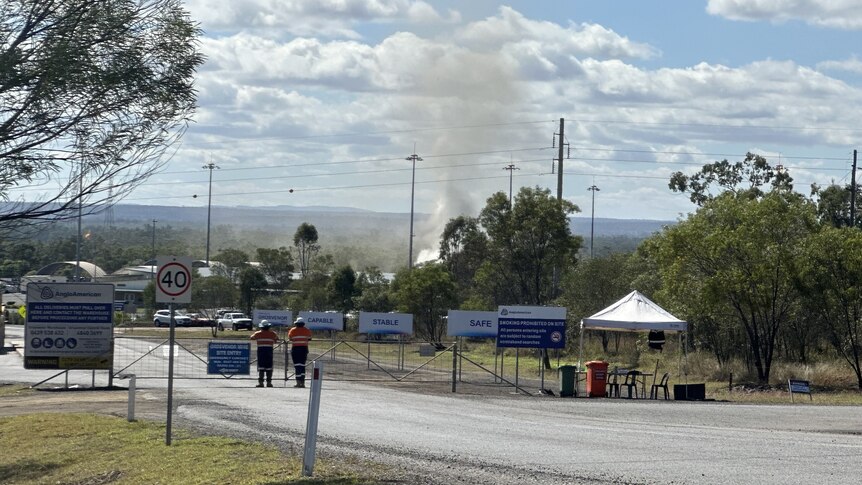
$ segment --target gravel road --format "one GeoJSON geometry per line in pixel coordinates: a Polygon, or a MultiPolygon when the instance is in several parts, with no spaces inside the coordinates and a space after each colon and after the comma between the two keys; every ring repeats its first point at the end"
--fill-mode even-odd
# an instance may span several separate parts
{"type": "MultiPolygon", "coordinates": [[[[324,380],[320,412],[318,453],[350,462],[354,458],[390,465],[395,471],[385,477],[399,483],[439,484],[608,483],[700,483],[723,484],[752,483],[859,483],[858,465],[862,462],[862,408],[846,406],[773,405],[744,405],[728,403],[527,397],[519,395],[490,396],[428,392],[324,380]]],[[[193,427],[208,433],[236,436],[264,441],[300,455],[307,415],[308,389],[250,387],[254,382],[221,380],[178,380],[175,384],[175,426],[193,427]]],[[[0,380],[34,383],[47,373],[21,370],[20,357],[13,353],[0,356],[0,380]]],[[[141,396],[150,407],[164,397],[165,381],[138,381],[141,396]]],[[[89,383],[89,373],[83,372],[72,379],[89,383]]]]}

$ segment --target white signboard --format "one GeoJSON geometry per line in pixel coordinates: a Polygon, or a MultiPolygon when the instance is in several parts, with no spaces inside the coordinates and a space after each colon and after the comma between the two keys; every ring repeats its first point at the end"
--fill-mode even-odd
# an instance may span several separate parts
{"type": "Polygon", "coordinates": [[[360,312],[359,319],[359,332],[370,334],[397,334],[412,335],[413,331],[413,315],[401,313],[384,313],[360,312]]]}
{"type": "Polygon", "coordinates": [[[293,322],[293,312],[290,310],[269,310],[255,309],[252,316],[254,325],[257,326],[262,320],[266,320],[274,326],[278,327],[283,326],[291,326],[293,322]]]}
{"type": "Polygon", "coordinates": [[[298,314],[306,321],[306,328],[316,331],[318,330],[343,331],[344,323],[344,316],[342,313],[332,312],[317,312],[303,311],[298,314]]]}
{"type": "Polygon", "coordinates": [[[156,277],[156,303],[191,303],[192,270],[192,259],[188,257],[164,256],[158,256],[157,261],[158,271],[156,277]]]}
{"type": "Polygon", "coordinates": [[[496,337],[498,330],[497,312],[491,311],[471,311],[449,310],[447,320],[447,335],[452,336],[475,337],[496,337]]]}
{"type": "Polygon", "coordinates": [[[25,369],[110,369],[113,362],[113,318],[114,284],[66,283],[29,283],[27,287],[27,305],[24,337],[25,343],[24,365],[25,369]]]}

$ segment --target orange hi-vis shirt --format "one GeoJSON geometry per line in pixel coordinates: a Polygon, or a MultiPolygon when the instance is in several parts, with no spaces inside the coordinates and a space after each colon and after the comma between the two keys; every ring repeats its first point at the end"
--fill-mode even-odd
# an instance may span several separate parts
{"type": "Polygon", "coordinates": [[[274,332],[268,329],[264,329],[256,332],[249,337],[251,339],[256,341],[258,347],[273,347],[277,343],[278,339],[278,335],[274,332]]]}
{"type": "Polygon", "coordinates": [[[308,328],[302,327],[294,327],[289,330],[288,334],[288,338],[291,342],[293,346],[307,346],[312,337],[312,332],[308,328]]]}

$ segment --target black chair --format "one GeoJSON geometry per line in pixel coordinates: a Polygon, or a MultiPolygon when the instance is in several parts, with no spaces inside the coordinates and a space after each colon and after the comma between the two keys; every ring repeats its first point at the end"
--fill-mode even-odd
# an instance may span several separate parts
{"type": "Polygon", "coordinates": [[[667,400],[669,399],[668,381],[669,381],[669,373],[664,373],[659,384],[653,384],[651,387],[650,399],[658,399],[658,394],[659,388],[663,390],[664,399],[667,400]]]}
{"type": "Polygon", "coordinates": [[[621,385],[627,389],[627,398],[630,399],[634,398],[638,398],[638,381],[639,371],[633,370],[629,370],[625,377],[625,382],[621,385]]]}
{"type": "Polygon", "coordinates": [[[620,397],[620,385],[618,381],[618,376],[617,369],[613,369],[615,370],[610,373],[610,378],[607,382],[607,397],[620,397]]]}

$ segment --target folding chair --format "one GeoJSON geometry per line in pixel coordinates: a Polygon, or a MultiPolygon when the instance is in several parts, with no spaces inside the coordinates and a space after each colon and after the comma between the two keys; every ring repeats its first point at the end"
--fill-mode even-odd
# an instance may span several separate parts
{"type": "Polygon", "coordinates": [[[658,394],[659,388],[663,390],[664,399],[667,400],[669,399],[668,381],[669,381],[669,373],[664,373],[659,384],[654,384],[651,386],[650,399],[658,399],[658,394]]]}

